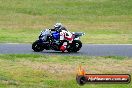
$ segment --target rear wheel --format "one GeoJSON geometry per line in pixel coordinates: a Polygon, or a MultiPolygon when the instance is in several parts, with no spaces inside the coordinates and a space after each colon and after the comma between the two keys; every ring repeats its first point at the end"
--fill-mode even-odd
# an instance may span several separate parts
{"type": "Polygon", "coordinates": [[[76,52],[80,50],[82,46],[82,42],[79,40],[74,40],[70,46],[67,50],[69,52],[76,52]]]}
{"type": "Polygon", "coordinates": [[[39,40],[37,40],[32,44],[32,48],[35,52],[39,52],[44,50],[44,48],[42,44],[40,44],[39,40]]]}

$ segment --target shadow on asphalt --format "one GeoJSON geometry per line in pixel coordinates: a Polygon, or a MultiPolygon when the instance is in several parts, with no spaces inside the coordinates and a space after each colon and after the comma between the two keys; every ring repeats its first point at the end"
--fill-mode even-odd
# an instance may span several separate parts
{"type": "Polygon", "coordinates": [[[67,52],[55,51],[48,51],[36,52],[32,51],[32,52],[40,54],[47,54],[52,55],[50,54],[59,55],[76,55],[74,54],[78,55],[80,53],[78,52],[67,52]]]}

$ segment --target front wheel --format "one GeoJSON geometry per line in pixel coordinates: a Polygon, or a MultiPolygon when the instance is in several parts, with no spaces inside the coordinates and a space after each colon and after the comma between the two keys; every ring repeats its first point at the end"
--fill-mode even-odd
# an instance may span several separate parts
{"type": "Polygon", "coordinates": [[[39,52],[44,50],[44,47],[42,45],[39,41],[40,40],[36,40],[32,45],[32,49],[36,52],[39,52]]]}
{"type": "Polygon", "coordinates": [[[74,40],[70,46],[67,50],[69,52],[76,52],[80,50],[82,46],[82,42],[79,40],[74,40]]]}

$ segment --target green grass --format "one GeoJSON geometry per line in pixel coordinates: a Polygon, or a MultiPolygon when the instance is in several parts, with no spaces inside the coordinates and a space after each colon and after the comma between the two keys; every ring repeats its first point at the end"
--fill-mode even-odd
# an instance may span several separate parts
{"type": "Polygon", "coordinates": [[[30,54],[28,55],[0,55],[0,87],[3,88],[107,88],[131,88],[132,86],[132,84],[87,84],[89,85],[80,86],[77,84],[75,79],[77,70],[79,65],[82,64],[83,68],[90,74],[92,73],[96,74],[115,74],[124,73],[131,74],[132,76],[132,68],[131,70],[132,64],[132,59],[128,57],[116,57],[118,56],[110,57],[97,57],[77,56],[61,56],[53,55],[49,56],[41,55],[30,54]]]}
{"type": "Polygon", "coordinates": [[[0,3],[0,42],[20,42],[29,43],[34,42],[42,28],[48,28],[52,27],[53,24],[57,22],[61,22],[71,31],[76,31],[74,32],[81,31],[86,33],[86,34],[82,39],[83,43],[132,43],[132,24],[132,9],[131,11],[132,5],[132,1],[130,0],[69,0],[71,1],[63,0],[1,0],[0,3]]]}

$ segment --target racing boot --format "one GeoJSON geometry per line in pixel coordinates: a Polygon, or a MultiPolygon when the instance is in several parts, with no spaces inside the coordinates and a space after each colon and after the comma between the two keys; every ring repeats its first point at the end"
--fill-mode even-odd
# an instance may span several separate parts
{"type": "Polygon", "coordinates": [[[66,48],[67,47],[62,45],[60,48],[60,51],[65,52],[66,48]]]}
{"type": "Polygon", "coordinates": [[[67,42],[64,42],[62,46],[60,47],[60,51],[65,52],[67,44],[67,42]]]}

